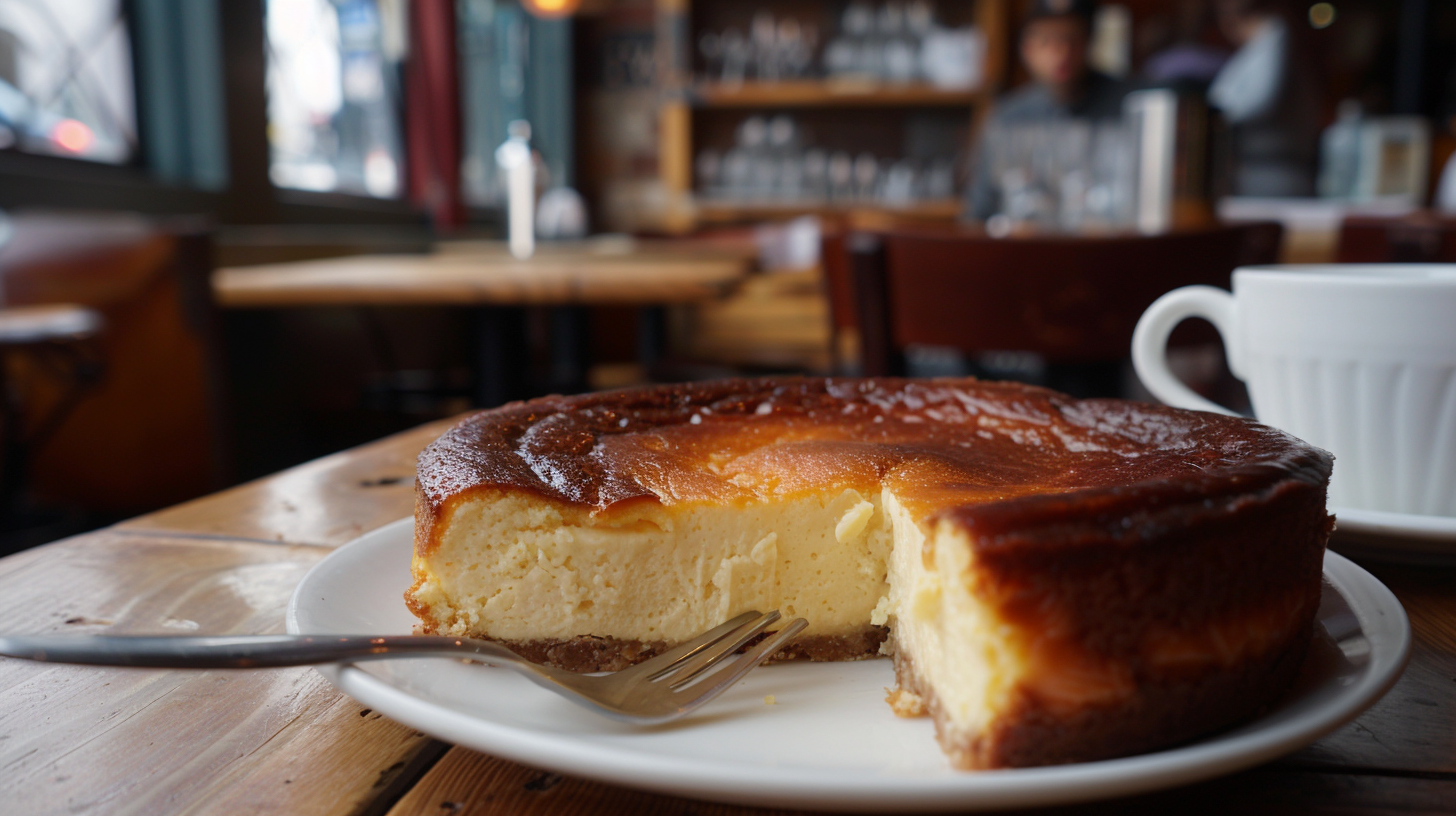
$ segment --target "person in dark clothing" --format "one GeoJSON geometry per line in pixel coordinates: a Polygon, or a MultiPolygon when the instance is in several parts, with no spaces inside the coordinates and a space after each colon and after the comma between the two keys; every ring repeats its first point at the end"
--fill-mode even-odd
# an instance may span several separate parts
{"type": "Polygon", "coordinates": [[[1286,2],[1275,0],[1220,0],[1218,7],[1219,24],[1226,37],[1239,49],[1220,71],[1209,90],[1208,98],[1232,127],[1233,191],[1236,195],[1267,197],[1307,196],[1314,195],[1320,125],[1318,76],[1314,61],[1304,54],[1286,2]]]}
{"type": "MultiPolygon", "coordinates": [[[[1093,120],[1112,119],[1121,116],[1123,98],[1127,90],[1123,83],[1091,68],[1088,63],[1088,48],[1096,6],[1092,0],[1037,0],[1021,35],[1020,54],[1033,82],[999,100],[987,124],[988,129],[1032,122],[1079,119],[1093,120]]],[[[968,193],[966,216],[976,220],[985,220],[1002,210],[997,180],[991,177],[988,153],[983,146],[977,153],[975,168],[968,193]]]]}

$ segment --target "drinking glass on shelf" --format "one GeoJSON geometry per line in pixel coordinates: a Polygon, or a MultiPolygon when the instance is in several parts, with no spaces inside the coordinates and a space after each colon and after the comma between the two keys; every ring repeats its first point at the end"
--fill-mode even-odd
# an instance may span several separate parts
{"type": "Polygon", "coordinates": [[[748,151],[741,148],[735,147],[726,153],[723,161],[722,174],[723,181],[722,194],[725,198],[736,200],[744,199],[748,194],[751,187],[751,157],[748,151]]]}
{"type": "Polygon", "coordinates": [[[830,196],[828,173],[828,156],[822,149],[812,148],[805,151],[803,158],[804,192],[806,198],[817,200],[828,200],[830,196]]]}
{"type": "Polygon", "coordinates": [[[827,166],[827,174],[829,183],[830,201],[845,201],[853,198],[854,162],[848,152],[838,151],[830,155],[827,166]]]}
{"type": "Polygon", "coordinates": [[[780,197],[789,198],[796,198],[802,193],[802,166],[800,159],[798,128],[793,118],[787,115],[780,114],[769,120],[767,126],[767,153],[777,164],[777,176],[775,186],[780,197]]]}
{"type": "Polygon", "coordinates": [[[824,69],[827,76],[832,77],[842,77],[853,73],[857,58],[857,45],[847,37],[841,35],[830,41],[825,49],[823,57],[824,69]]]}
{"type": "Polygon", "coordinates": [[[884,177],[880,192],[879,198],[887,204],[899,206],[909,204],[915,199],[918,176],[914,162],[908,159],[901,159],[891,164],[884,177]]]}
{"type": "Polygon", "coordinates": [[[750,167],[750,189],[749,198],[758,201],[768,201],[773,199],[776,185],[779,163],[770,155],[766,152],[759,152],[752,157],[750,167]]]}
{"type": "Polygon", "coordinates": [[[805,182],[804,161],[800,154],[794,153],[782,157],[779,161],[779,169],[777,175],[778,198],[787,201],[799,201],[805,197],[805,182]]]}
{"type": "Polygon", "coordinates": [[[880,174],[879,162],[874,155],[866,152],[855,158],[853,170],[854,198],[861,200],[869,200],[875,197],[880,174]]]}
{"type": "Polygon", "coordinates": [[[1136,166],[1135,144],[1127,127],[1119,120],[1098,124],[1093,130],[1090,152],[1091,184],[1088,193],[1088,216],[1111,228],[1124,227],[1133,222],[1133,198],[1136,166]]]}
{"type": "Polygon", "coordinates": [[[723,182],[723,159],[717,151],[710,149],[705,149],[698,154],[695,161],[695,168],[697,176],[698,187],[710,196],[720,195],[723,182]]]}
{"type": "Polygon", "coordinates": [[[752,151],[758,151],[766,144],[768,127],[766,118],[760,116],[749,116],[738,127],[736,135],[737,144],[742,148],[752,151]]]}
{"type": "Polygon", "coordinates": [[[1062,121],[993,126],[988,129],[984,143],[987,165],[1000,194],[1002,219],[998,224],[1067,232],[1101,231],[1123,227],[1130,223],[1134,159],[1128,132],[1120,121],[1095,123],[1062,121]]]}
{"type": "Polygon", "coordinates": [[[750,27],[753,56],[756,72],[756,78],[760,81],[773,82],[779,79],[779,66],[778,50],[776,46],[777,27],[772,14],[767,11],[759,11],[753,16],[750,27]]]}
{"type": "Polygon", "coordinates": [[[882,6],[877,16],[878,30],[881,52],[879,78],[890,82],[905,83],[913,80],[917,72],[919,60],[918,50],[908,34],[905,23],[905,7],[897,2],[890,2],[882,6]]]}
{"type": "Polygon", "coordinates": [[[705,77],[716,77],[721,76],[724,65],[724,36],[714,32],[705,32],[699,39],[698,47],[704,61],[705,77]]]}
{"type": "Polygon", "coordinates": [[[1059,227],[1063,232],[1073,233],[1081,231],[1087,224],[1087,193],[1090,187],[1087,170],[1080,168],[1065,170],[1058,181],[1057,194],[1057,218],[1059,227]]]}
{"type": "Polygon", "coordinates": [[[953,198],[955,194],[955,176],[954,163],[949,159],[939,158],[932,161],[929,169],[925,175],[922,198],[929,200],[947,200],[953,198]]]}
{"type": "Polygon", "coordinates": [[[782,153],[796,147],[798,143],[797,126],[792,118],[781,113],[769,120],[766,127],[766,141],[769,148],[777,152],[782,153]]]}
{"type": "Polygon", "coordinates": [[[848,6],[842,16],[842,37],[847,43],[847,63],[844,74],[872,79],[878,74],[879,56],[878,44],[873,40],[874,12],[869,3],[856,1],[848,6]]]}
{"type": "Polygon", "coordinates": [[[1014,225],[1032,225],[1043,228],[1053,225],[1055,215],[1054,202],[1042,181],[1024,168],[1012,168],[1003,175],[1003,210],[1014,225]]]}
{"type": "Polygon", "coordinates": [[[905,24],[907,32],[917,40],[923,40],[935,26],[934,10],[932,5],[926,0],[913,0],[905,7],[905,24]]]}
{"type": "Polygon", "coordinates": [[[779,55],[778,59],[782,73],[792,78],[804,76],[812,60],[812,50],[806,38],[807,31],[796,18],[786,17],[778,22],[775,45],[779,55]]]}
{"type": "Polygon", "coordinates": [[[748,63],[752,53],[752,45],[736,28],[729,28],[721,35],[722,67],[721,81],[725,84],[732,85],[741,84],[745,78],[748,63]]]}

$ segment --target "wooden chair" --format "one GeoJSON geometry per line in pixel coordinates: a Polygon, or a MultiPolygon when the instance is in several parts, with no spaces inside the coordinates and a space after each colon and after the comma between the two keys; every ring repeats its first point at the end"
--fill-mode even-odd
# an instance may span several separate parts
{"type": "Polygon", "coordinates": [[[0,537],[29,525],[26,519],[29,509],[24,502],[33,452],[51,437],[99,381],[104,368],[95,347],[103,322],[96,311],[71,304],[0,307],[0,537]],[[17,387],[9,375],[13,369],[29,369],[46,378],[56,397],[37,411],[28,388],[17,387]]]}
{"type": "Polygon", "coordinates": [[[846,368],[846,357],[859,354],[850,347],[857,348],[858,318],[854,295],[853,274],[847,243],[849,232],[841,228],[826,225],[821,237],[820,263],[824,276],[825,295],[828,307],[831,368],[836,371],[846,368]]]}
{"type": "Polygon", "coordinates": [[[1347,217],[1342,224],[1336,257],[1340,263],[1411,263],[1456,262],[1456,218],[1423,211],[1399,218],[1360,216],[1347,217]]]}
{"type": "Polygon", "coordinates": [[[882,232],[908,228],[920,234],[933,233],[955,234],[963,229],[956,220],[896,219],[893,213],[880,213],[873,219],[850,216],[838,219],[823,218],[820,256],[829,320],[831,367],[836,372],[852,370],[854,361],[859,357],[859,319],[848,243],[850,236],[860,232],[882,232]]]}
{"type": "MultiPolygon", "coordinates": [[[[35,213],[11,216],[7,240],[0,247],[0,293],[7,308],[69,303],[98,313],[104,328],[93,344],[103,370],[99,381],[32,452],[29,487],[43,499],[81,507],[99,520],[132,514],[184,500],[224,486],[228,480],[221,359],[210,292],[211,243],[208,231],[194,222],[160,223],[132,215],[35,213]]],[[[9,382],[24,391],[30,410],[44,414],[66,397],[63,388],[23,357],[8,359],[9,382]]]]}
{"type": "MultiPolygon", "coordinates": [[[[855,233],[848,242],[865,375],[897,375],[905,373],[904,349],[913,344],[948,347],[971,354],[1005,351],[1034,352],[1050,365],[1119,367],[1130,354],[1131,337],[1137,320],[1153,299],[1183,285],[1204,284],[1228,288],[1234,267],[1275,262],[1282,234],[1280,225],[1259,223],[1145,237],[1051,237],[996,239],[978,233],[905,230],[855,233]]],[[[1213,342],[1212,327],[1188,325],[1175,334],[1174,343],[1213,342]]],[[[1117,390],[1104,376],[1092,391],[1117,390]]]]}

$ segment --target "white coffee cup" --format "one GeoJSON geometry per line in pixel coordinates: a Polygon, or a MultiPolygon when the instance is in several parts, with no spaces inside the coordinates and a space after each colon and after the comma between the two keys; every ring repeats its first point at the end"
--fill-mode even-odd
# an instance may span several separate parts
{"type": "Polygon", "coordinates": [[[1456,516],[1456,265],[1353,265],[1245,266],[1233,274],[1233,293],[1207,286],[1182,287],[1159,298],[1143,313],[1134,333],[1132,355],[1137,375],[1154,395],[1171,406],[1229,414],[1233,412],[1196,394],[1170,372],[1165,352],[1169,334],[1184,318],[1201,317],[1211,321],[1224,338],[1230,370],[1247,384],[1256,418],[1332,452],[1337,457],[1328,497],[1331,506],[1425,515],[1456,516]]]}

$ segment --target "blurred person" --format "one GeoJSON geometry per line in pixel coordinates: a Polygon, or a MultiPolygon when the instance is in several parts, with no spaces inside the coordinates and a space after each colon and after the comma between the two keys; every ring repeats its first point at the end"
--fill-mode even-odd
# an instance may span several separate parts
{"type": "MultiPolygon", "coordinates": [[[[1091,68],[1088,61],[1088,49],[1096,7],[1094,0],[1035,0],[1020,39],[1020,55],[1032,81],[998,101],[986,128],[1037,122],[1079,119],[1108,119],[1120,117],[1126,88],[1121,82],[1091,68]]],[[[983,221],[1001,211],[997,181],[990,177],[989,160],[983,144],[978,153],[967,201],[966,216],[983,221]]]]}
{"type": "Polygon", "coordinates": [[[1314,195],[1319,137],[1319,92],[1314,64],[1297,43],[1294,30],[1280,0],[1220,0],[1217,10],[1218,24],[1225,37],[1238,49],[1216,76],[1208,92],[1209,103],[1219,109],[1231,127],[1233,168],[1232,191],[1235,195],[1273,197],[1307,196],[1314,195]]]}

